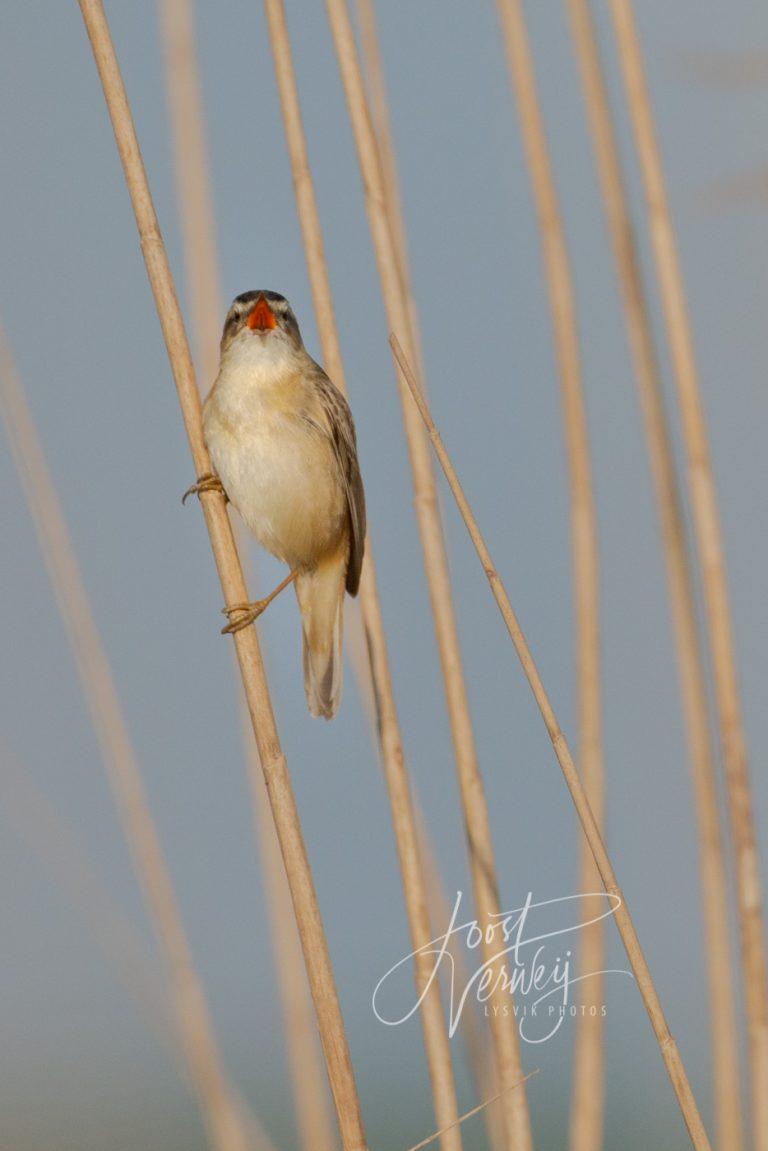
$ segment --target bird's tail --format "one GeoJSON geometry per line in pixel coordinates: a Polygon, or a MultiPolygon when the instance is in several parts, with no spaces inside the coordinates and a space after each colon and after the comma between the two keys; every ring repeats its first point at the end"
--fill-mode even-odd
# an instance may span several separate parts
{"type": "Polygon", "coordinates": [[[343,628],[343,606],[347,559],[346,545],[340,552],[324,559],[313,571],[300,574],[296,580],[296,593],[301,612],[303,635],[303,662],[305,691],[310,714],[332,720],[338,709],[342,694],[343,672],[342,642],[343,628]]]}

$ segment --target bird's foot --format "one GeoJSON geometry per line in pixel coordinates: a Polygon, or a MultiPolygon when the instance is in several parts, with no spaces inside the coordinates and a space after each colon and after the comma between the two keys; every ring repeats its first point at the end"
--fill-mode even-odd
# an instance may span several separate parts
{"type": "Polygon", "coordinates": [[[221,635],[233,634],[249,626],[259,618],[271,601],[271,596],[261,600],[236,604],[223,608],[221,612],[229,618],[230,622],[221,629],[221,635]],[[232,619],[233,614],[236,618],[232,619]]]}
{"type": "Polygon", "coordinates": [[[220,631],[222,635],[233,634],[255,622],[278,595],[295,580],[298,574],[298,569],[294,569],[266,598],[256,601],[231,605],[222,609],[222,612],[230,618],[230,622],[220,631]],[[230,617],[234,615],[238,616],[234,620],[230,617]]]}
{"type": "Polygon", "coordinates": [[[221,481],[218,476],[211,473],[207,473],[200,477],[197,482],[187,489],[182,498],[183,506],[189,496],[195,494],[199,496],[204,492],[217,491],[224,495],[226,501],[228,498],[221,481]]]}

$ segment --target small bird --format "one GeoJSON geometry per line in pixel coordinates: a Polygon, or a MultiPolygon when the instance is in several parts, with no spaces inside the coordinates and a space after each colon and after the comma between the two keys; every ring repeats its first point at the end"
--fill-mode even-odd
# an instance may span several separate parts
{"type": "Polygon", "coordinates": [[[343,593],[358,594],[365,544],[366,514],[353,419],[346,399],[305,349],[293,311],[284,296],[271,291],[249,291],[237,296],[228,311],[221,340],[219,372],[203,407],[203,433],[216,475],[204,476],[190,491],[221,489],[263,547],[290,567],[290,573],[266,599],[225,609],[231,620],[223,632],[231,633],[251,624],[283,589],[293,581],[302,619],[304,684],[310,714],[331,719],[338,711],[342,690],[343,593]]]}

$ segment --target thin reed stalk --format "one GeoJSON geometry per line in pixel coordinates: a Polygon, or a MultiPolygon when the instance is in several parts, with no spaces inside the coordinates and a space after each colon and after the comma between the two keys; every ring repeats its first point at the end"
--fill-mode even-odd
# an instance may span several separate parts
{"type": "MultiPolygon", "coordinates": [[[[368,726],[372,749],[375,755],[380,756],[380,744],[379,721],[376,702],[375,687],[373,681],[365,627],[358,598],[355,604],[357,611],[351,610],[345,613],[345,636],[346,650],[354,675],[360,704],[368,726]]],[[[347,609],[354,606],[348,602],[347,609]]],[[[367,541],[367,550],[371,542],[367,541]]]]}
{"type": "MultiPolygon", "coordinates": [[[[573,279],[521,0],[498,0],[497,5],[512,83],[514,87],[541,240],[559,374],[568,465],[576,643],[578,718],[578,761],[583,782],[599,828],[604,826],[604,786],[601,684],[599,547],[573,279]]],[[[576,1021],[570,1132],[570,1151],[599,1151],[603,1138],[605,1080],[604,1026],[602,1014],[603,977],[594,974],[583,985],[585,1011],[576,1021]]],[[[580,975],[603,971],[605,954],[604,923],[598,919],[584,931],[579,957],[580,975]]],[[[580,842],[580,887],[583,892],[595,891],[599,879],[587,844],[580,842]]]]}
{"type": "MultiPolygon", "coordinates": [[[[377,142],[385,191],[386,208],[395,248],[401,287],[406,302],[415,359],[423,379],[423,360],[417,311],[412,285],[407,239],[383,65],[380,51],[375,11],[372,0],[357,0],[356,5],[364,70],[370,93],[372,120],[377,142]]],[[[464,1010],[461,1019],[461,1028],[476,1090],[481,1097],[488,1097],[494,1091],[495,1075],[492,1054],[489,1066],[489,1054],[477,1019],[472,1011],[464,1010]]],[[[450,910],[434,848],[416,800],[419,835],[429,895],[430,913],[433,928],[449,920],[450,910]]],[[[496,1151],[503,1147],[503,1134],[500,1127],[498,1109],[490,1105],[484,1113],[490,1141],[496,1151]]],[[[461,952],[457,951],[453,956],[458,984],[464,986],[468,977],[461,952]]]]}
{"type": "MultiPolygon", "coordinates": [[[[194,1090],[187,1061],[167,992],[157,964],[132,921],[105,886],[95,865],[83,850],[78,834],[35,783],[23,765],[3,747],[0,789],[2,817],[40,861],[50,879],[62,892],[90,934],[108,965],[135,1004],[142,1019],[167,1053],[185,1085],[194,1090]]],[[[233,1097],[243,1117],[254,1151],[276,1151],[252,1109],[232,1085],[233,1097]]]]}
{"type": "MultiPolygon", "coordinates": [[[[475,1089],[479,1097],[488,1099],[498,1091],[493,1054],[473,1004],[467,1003],[461,1014],[460,1028],[475,1089]]],[[[430,917],[433,927],[433,937],[439,937],[439,926],[449,924],[452,910],[444,884],[435,846],[429,831],[417,794],[414,797],[418,824],[420,848],[427,885],[430,917]]],[[[459,987],[468,987],[471,976],[462,947],[449,945],[452,961],[451,967],[444,972],[445,982],[449,987],[452,982],[459,987]]],[[[484,1111],[485,1126],[492,1151],[503,1151],[505,1144],[500,1112],[494,1101],[484,1111]]]]}
{"type": "MultiPolygon", "coordinates": [[[[434,844],[427,825],[415,782],[412,788],[422,866],[427,888],[427,897],[432,937],[438,937],[442,926],[450,922],[451,910],[434,844]]],[[[477,1013],[468,1005],[461,1014],[460,1027],[475,1089],[480,1097],[487,1098],[496,1092],[495,1067],[477,1013]]],[[[364,711],[370,728],[374,751],[380,753],[378,720],[375,691],[373,684],[363,621],[359,616],[359,626],[349,629],[348,653],[355,672],[364,711]]],[[[497,1107],[492,1103],[483,1114],[492,1151],[502,1151],[504,1143],[497,1107]]],[[[467,986],[470,976],[462,950],[458,947],[451,949],[456,985],[462,987],[467,986]]],[[[448,995],[453,976],[447,968],[442,972],[448,995]]]]}
{"type": "MultiPolygon", "coordinates": [[[[388,789],[409,927],[415,956],[414,972],[419,995],[429,983],[432,964],[427,948],[432,938],[414,811],[394,695],[374,562],[369,540],[361,581],[360,600],[375,696],[383,768],[388,789]]],[[[346,393],[347,389],[321,227],[308,156],[283,0],[265,0],[265,8],[309,278],[325,365],[335,384],[346,393]]],[[[449,1040],[443,1014],[439,981],[432,980],[421,1004],[422,1026],[438,1127],[445,1129],[440,1139],[444,1151],[461,1151],[461,1136],[456,1123],[458,1109],[449,1040]]]]}
{"type": "MultiPolygon", "coordinates": [[[[449,714],[468,847],[476,911],[482,923],[501,910],[486,796],[477,758],[466,689],[447,558],[428,443],[406,388],[400,387],[400,399],[410,459],[418,523],[449,714]]],[[[378,146],[369,111],[356,44],[346,0],[327,0],[326,6],[357,150],[370,229],[388,323],[406,337],[411,361],[416,362],[413,334],[415,325],[405,297],[378,146]]],[[[497,989],[489,1005],[491,1031],[507,1146],[516,1151],[532,1151],[532,1135],[525,1088],[511,1090],[523,1077],[517,1027],[507,994],[497,989]]],[[[490,931],[483,936],[483,957],[495,974],[501,970],[490,931]]]]}
{"type": "Polygon", "coordinates": [[[624,900],[585,789],[520,625],[424,398],[397,337],[393,334],[390,338],[393,354],[403,380],[410,390],[430,437],[435,451],[481,563],[542,717],[605,890],[615,900],[614,913],[618,929],[653,1028],[684,1119],[696,1151],[712,1151],[675,1041],[670,1032],[628,908],[624,900]]]}
{"type": "Polygon", "coordinates": [[[192,0],[160,0],[160,12],[165,54],[165,75],[171,121],[175,179],[181,225],[191,324],[194,337],[198,375],[209,386],[217,375],[222,298],[217,250],[215,217],[205,138],[203,100],[196,44],[195,11],[192,0]]]}
{"type": "Polygon", "coordinates": [[[741,1151],[742,1134],[737,1016],[730,949],[727,872],[721,828],[714,753],[710,730],[704,661],[697,624],[693,578],[690,565],[684,515],[665,410],[662,383],[618,147],[593,19],[588,0],[568,0],[568,10],[589,118],[603,196],[623,298],[627,331],[644,421],[660,521],[698,825],[702,907],[705,926],[715,1110],[716,1145],[723,1151],[741,1151]]]}
{"type": "Polygon", "coordinates": [[[649,229],[675,379],[687,462],[687,476],[712,660],[732,840],[735,856],[743,977],[747,1019],[753,1139],[757,1151],[768,1150],[768,981],[760,877],[745,733],[743,723],[722,535],[706,424],[685,291],[640,46],[631,4],[626,0],[610,0],[614,30],[645,192],[649,229]]]}
{"type": "MultiPolygon", "coordinates": [[[[171,1038],[176,1059],[180,1053],[174,1016],[160,971],[140,933],[124,910],[117,905],[104,883],[95,864],[87,857],[78,834],[34,781],[30,773],[3,746],[0,776],[0,812],[17,836],[34,854],[85,925],[113,973],[138,1007],[153,1034],[167,1047],[171,1038]]],[[[183,1057],[179,1063],[186,1068],[183,1057]]]]}
{"type": "Polygon", "coordinates": [[[385,204],[396,254],[401,286],[410,323],[410,337],[414,347],[415,362],[419,372],[419,378],[424,379],[424,369],[417,309],[413,290],[406,230],[384,70],[379,44],[376,16],[373,0],[355,0],[360,34],[360,45],[364,71],[370,94],[371,119],[378,146],[385,197],[385,204]]]}
{"type": "MultiPolygon", "coordinates": [[[[344,1151],[363,1151],[366,1141],[352,1065],[326,939],[286,760],[280,744],[255,627],[236,632],[234,643],[281,850],[285,864],[337,1114],[344,1151]]],[[[202,433],[200,402],[187,338],[139,147],[126,94],[101,0],[79,0],[107,103],[137,223],[147,270],[173,373],[196,474],[202,477],[212,468],[202,433]]],[[[227,608],[249,599],[223,495],[216,491],[202,494],[201,504],[227,608]]]]}
{"type": "MultiPolygon", "coordinates": [[[[165,47],[165,71],[171,116],[176,192],[181,217],[186,276],[199,375],[208,387],[217,375],[222,307],[213,194],[205,130],[193,0],[159,0],[165,47]]],[[[290,908],[290,896],[280,849],[273,827],[247,708],[243,695],[238,692],[243,746],[251,785],[254,825],[268,900],[270,926],[284,1026],[286,1049],[298,1130],[304,1151],[334,1151],[336,1140],[328,1102],[327,1084],[310,995],[303,969],[300,944],[290,908]]],[[[247,577],[251,575],[246,546],[242,563],[247,577]]],[[[235,535],[243,545],[242,524],[235,535]]]]}
{"type": "MultiPolygon", "coordinates": [[[[455,1122],[458,1125],[463,1123],[485,1109],[500,1098],[500,1094],[499,1093],[477,1105],[468,1111],[463,1113],[455,1122]]],[[[408,1151],[420,1151],[427,1146],[436,1140],[444,1132],[436,1131],[408,1149],[408,1151]]],[[[522,1082],[527,1081],[537,1074],[539,1069],[537,1068],[527,1074],[522,1082]]]]}
{"type": "MultiPolygon", "coordinates": [[[[334,1151],[337,1144],[329,1103],[327,1086],[302,956],[290,903],[290,894],[265,788],[261,779],[255,778],[255,784],[261,788],[262,795],[253,803],[261,865],[268,903],[270,931],[282,1012],[287,1054],[300,1142],[305,1151],[334,1151]]],[[[250,736],[247,711],[243,710],[244,736],[250,736]]]]}
{"type": "Polygon", "coordinates": [[[16,468],[21,479],[40,546],[75,659],[76,665],[128,845],[166,967],[177,1025],[211,1142],[220,1151],[246,1151],[249,1143],[226,1076],[203,988],[194,966],[169,871],[150,810],[139,763],[134,750],[104,647],[95,621],[57,495],[26,401],[4,338],[0,332],[0,406],[16,468]]]}
{"type": "MultiPolygon", "coordinates": [[[[412,780],[412,793],[423,873],[426,881],[428,909],[433,937],[437,936],[441,927],[450,921],[451,909],[433,840],[429,832],[415,782],[412,780]]],[[[476,1092],[480,1097],[487,1097],[496,1091],[493,1062],[475,1012],[468,1005],[461,1015],[460,1027],[476,1092]]],[[[350,629],[348,652],[362,696],[362,704],[371,733],[374,752],[380,753],[378,720],[375,691],[371,675],[364,625],[361,618],[359,630],[350,629]]],[[[462,987],[467,985],[470,976],[461,948],[450,948],[456,985],[462,987]]],[[[495,1110],[491,1105],[486,1112],[486,1123],[491,1143],[495,1151],[500,1151],[503,1146],[499,1124],[494,1121],[495,1110]]],[[[443,973],[447,987],[452,978],[447,968],[443,973]]]]}
{"type": "MultiPolygon", "coordinates": [[[[438,937],[442,927],[450,921],[451,910],[434,844],[427,825],[415,781],[412,790],[423,872],[425,877],[432,937],[438,937]]],[[[479,1097],[487,1098],[496,1092],[495,1066],[483,1030],[476,1012],[468,1005],[461,1014],[460,1029],[475,1089],[479,1097]]],[[[363,708],[370,728],[375,753],[380,753],[378,721],[375,690],[372,680],[363,621],[360,616],[358,628],[349,628],[348,652],[362,697],[363,708]]],[[[453,970],[445,969],[442,973],[445,986],[444,994],[449,994],[451,981],[460,987],[467,986],[470,976],[462,948],[451,949],[453,970]]],[[[492,1103],[483,1114],[492,1151],[503,1151],[504,1141],[497,1107],[492,1103]]]]}

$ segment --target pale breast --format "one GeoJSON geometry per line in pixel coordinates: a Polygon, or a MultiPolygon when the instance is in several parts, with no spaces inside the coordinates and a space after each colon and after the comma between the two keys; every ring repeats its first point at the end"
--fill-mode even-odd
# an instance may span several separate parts
{"type": "Polygon", "coordinates": [[[300,378],[284,382],[280,388],[249,387],[244,380],[220,378],[206,402],[203,414],[204,435],[214,465],[230,500],[261,545],[291,566],[311,567],[327,552],[337,546],[346,527],[346,499],[333,449],[328,438],[301,415],[306,405],[300,378]]]}

